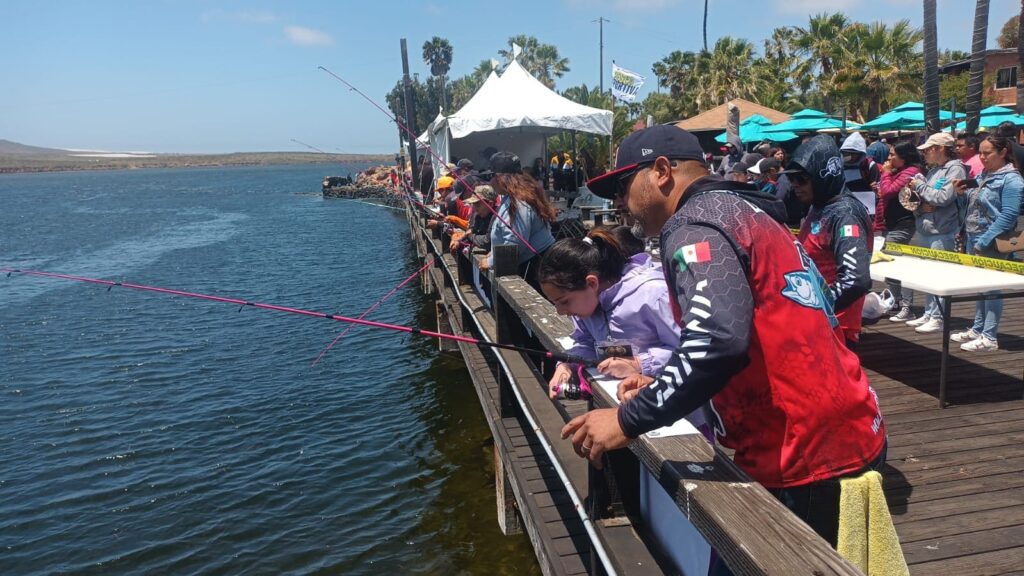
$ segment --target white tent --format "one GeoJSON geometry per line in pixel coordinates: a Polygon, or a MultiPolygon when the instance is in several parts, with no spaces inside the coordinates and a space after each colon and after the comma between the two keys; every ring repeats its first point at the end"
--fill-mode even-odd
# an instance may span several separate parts
{"type": "Polygon", "coordinates": [[[493,72],[481,87],[463,107],[449,117],[436,119],[428,129],[432,149],[441,158],[467,158],[473,161],[478,169],[485,169],[490,155],[499,150],[506,150],[519,154],[524,168],[537,161],[546,163],[545,141],[547,136],[564,131],[576,131],[607,136],[611,133],[613,112],[578,104],[559,95],[534,78],[514,60],[500,77],[493,72]]]}
{"type": "Polygon", "coordinates": [[[577,131],[607,136],[612,133],[612,111],[588,107],[564,98],[548,88],[521,67],[518,62],[512,61],[496,83],[489,80],[466,105],[446,119],[452,138],[459,139],[474,133],[512,128],[518,128],[545,134],[554,134],[564,130],[577,131]]]}

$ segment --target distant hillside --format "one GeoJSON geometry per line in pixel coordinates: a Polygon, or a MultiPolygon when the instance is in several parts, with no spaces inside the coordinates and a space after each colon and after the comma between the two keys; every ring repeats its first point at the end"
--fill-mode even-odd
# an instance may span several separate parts
{"type": "Polygon", "coordinates": [[[26,145],[2,139],[0,139],[0,155],[27,155],[50,156],[62,156],[70,153],[66,150],[56,149],[26,145]]]}
{"type": "Polygon", "coordinates": [[[262,152],[219,154],[152,154],[138,155],[111,153],[96,154],[85,152],[36,147],[0,139],[0,173],[127,169],[198,167],[251,165],[308,164],[341,164],[357,162],[390,164],[395,160],[393,155],[331,154],[304,152],[262,152]]]}

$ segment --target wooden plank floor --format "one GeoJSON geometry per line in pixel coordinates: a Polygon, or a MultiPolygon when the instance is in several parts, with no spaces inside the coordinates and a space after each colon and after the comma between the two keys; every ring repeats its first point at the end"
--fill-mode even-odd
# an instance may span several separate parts
{"type": "MultiPolygon", "coordinates": [[[[1020,574],[1024,569],[1024,381],[1024,300],[1006,300],[999,335],[1000,351],[977,353],[962,352],[957,344],[951,343],[947,389],[950,407],[938,409],[938,382],[941,353],[941,333],[919,335],[912,328],[884,319],[864,329],[859,354],[880,400],[889,435],[888,464],[885,471],[885,486],[890,508],[912,575],[971,575],[1020,574]]],[[[953,331],[969,327],[973,319],[974,303],[953,305],[953,331]]],[[[923,303],[923,295],[917,295],[917,303],[923,303]]]]}

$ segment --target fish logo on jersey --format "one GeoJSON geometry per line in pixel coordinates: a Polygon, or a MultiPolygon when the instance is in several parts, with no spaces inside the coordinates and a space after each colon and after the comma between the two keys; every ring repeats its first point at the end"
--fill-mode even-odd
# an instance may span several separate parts
{"type": "Polygon", "coordinates": [[[804,269],[784,274],[787,286],[781,290],[782,295],[798,304],[809,308],[822,310],[827,316],[832,327],[838,326],[838,321],[834,312],[834,304],[826,282],[818,270],[812,259],[807,255],[800,243],[795,243],[804,269]]]}

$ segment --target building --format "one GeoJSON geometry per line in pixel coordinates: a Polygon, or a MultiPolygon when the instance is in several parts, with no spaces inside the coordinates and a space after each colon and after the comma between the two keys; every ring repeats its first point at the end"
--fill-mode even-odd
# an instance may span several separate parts
{"type": "MultiPolygon", "coordinates": [[[[1016,47],[1011,49],[993,49],[985,51],[985,81],[984,96],[989,99],[995,104],[1012,108],[1016,106],[1016,89],[1019,60],[1016,47]]],[[[970,68],[970,59],[950,63],[939,67],[939,74],[953,74],[968,73],[970,68]]]]}

